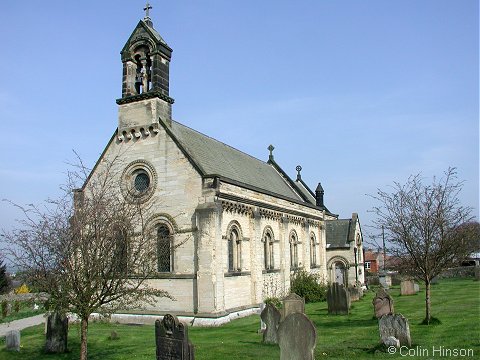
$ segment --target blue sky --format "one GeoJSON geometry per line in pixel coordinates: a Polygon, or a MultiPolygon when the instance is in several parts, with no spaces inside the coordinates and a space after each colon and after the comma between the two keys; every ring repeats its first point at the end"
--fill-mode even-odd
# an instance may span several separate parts
{"type": "MultiPolygon", "coordinates": [[[[303,166],[302,177],[314,190],[319,181],[325,189],[325,201],[330,210],[345,219],[358,211],[365,232],[372,219],[372,200],[365,194],[374,194],[377,188],[385,189],[395,181],[405,182],[410,174],[422,173],[429,182],[434,175],[440,176],[449,166],[457,166],[459,178],[465,180],[462,203],[473,207],[477,218],[479,206],[479,48],[479,9],[477,0],[397,0],[331,1],[323,0],[151,1],[154,26],[174,50],[170,70],[170,93],[174,100],[173,119],[263,160],[268,160],[268,144],[274,144],[276,161],[294,178],[296,164],[303,166]]],[[[117,126],[117,106],[114,99],[121,97],[121,68],[120,51],[143,14],[144,1],[41,1],[26,0],[5,2],[0,13],[1,54],[0,113],[3,135],[0,144],[0,199],[6,198],[20,204],[36,203],[58,194],[75,149],[88,165],[93,165],[117,126]]],[[[5,202],[0,202],[0,227],[11,228],[20,214],[5,202]]]]}

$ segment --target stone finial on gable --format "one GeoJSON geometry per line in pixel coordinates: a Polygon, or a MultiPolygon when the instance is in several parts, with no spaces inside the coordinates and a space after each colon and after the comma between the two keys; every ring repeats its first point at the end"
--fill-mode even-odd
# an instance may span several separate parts
{"type": "Polygon", "coordinates": [[[269,161],[273,161],[274,160],[273,151],[275,148],[271,143],[267,149],[268,149],[270,153],[269,156],[269,161]]]}
{"type": "Polygon", "coordinates": [[[301,174],[302,166],[298,165],[296,166],[297,176],[297,181],[301,180],[301,174]]]}

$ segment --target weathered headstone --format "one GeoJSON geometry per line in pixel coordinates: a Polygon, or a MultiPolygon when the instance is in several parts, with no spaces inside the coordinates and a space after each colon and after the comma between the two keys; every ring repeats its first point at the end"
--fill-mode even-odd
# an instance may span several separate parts
{"type": "Polygon", "coordinates": [[[63,353],[67,351],[68,329],[68,317],[64,314],[55,312],[48,316],[46,323],[46,332],[45,353],[63,353]]]}
{"type": "MultiPolygon", "coordinates": [[[[258,331],[259,333],[263,333],[266,329],[266,325],[261,316],[259,317],[261,318],[260,323],[260,329],[258,331]]],[[[260,316],[265,308],[267,304],[263,303],[261,305],[260,303],[260,316]]]]}
{"type": "Polygon", "coordinates": [[[400,349],[400,341],[396,338],[392,336],[390,336],[382,340],[383,344],[388,348],[388,347],[392,347],[392,346],[398,349],[399,347],[400,349]]]}
{"type": "Polygon", "coordinates": [[[374,313],[376,318],[380,318],[385,315],[392,314],[394,313],[394,302],[392,297],[388,293],[385,289],[381,288],[376,294],[375,298],[373,299],[372,303],[374,307],[374,313]]]}
{"type": "Polygon", "coordinates": [[[275,306],[271,304],[267,304],[261,314],[261,318],[266,325],[266,329],[263,333],[263,342],[270,344],[278,344],[278,339],[277,332],[278,328],[281,318],[281,314],[275,306]]]}
{"type": "Polygon", "coordinates": [[[156,348],[156,360],[194,360],[194,347],[188,339],[188,327],[181,323],[176,316],[170,314],[166,314],[161,321],[157,320],[155,324],[156,348]]]}
{"type": "Polygon", "coordinates": [[[20,351],[20,331],[18,330],[12,330],[8,332],[7,332],[5,340],[6,342],[6,349],[9,351],[20,351]]]}
{"type": "Polygon", "coordinates": [[[480,266],[476,265],[474,269],[475,273],[475,281],[480,281],[480,266]]]}
{"type": "Polygon", "coordinates": [[[408,320],[400,314],[394,315],[392,314],[382,316],[379,320],[379,328],[380,338],[384,344],[387,338],[392,336],[399,340],[401,346],[411,346],[411,340],[408,320]]]}
{"type": "Polygon", "coordinates": [[[286,318],[289,315],[295,313],[305,313],[305,302],[304,298],[294,293],[292,293],[283,299],[282,314],[282,320],[286,318]]]}
{"type": "Polygon", "coordinates": [[[280,350],[280,360],[313,360],[317,336],[315,326],[304,313],[294,313],[287,316],[280,324],[278,330],[278,339],[280,350]]]}
{"type": "Polygon", "coordinates": [[[348,290],[351,302],[359,301],[361,297],[363,294],[359,288],[355,287],[349,287],[348,290]]]}
{"type": "Polygon", "coordinates": [[[405,279],[401,281],[400,286],[400,294],[403,296],[414,295],[416,294],[414,286],[415,284],[413,280],[409,279],[405,279]]]}
{"type": "Polygon", "coordinates": [[[328,313],[331,314],[348,314],[350,307],[350,299],[349,292],[345,289],[343,285],[336,283],[334,283],[328,287],[327,293],[328,313]]]}
{"type": "Polygon", "coordinates": [[[390,275],[382,273],[382,274],[379,275],[379,282],[382,287],[386,289],[389,289],[392,285],[392,280],[390,275]]]}
{"type": "Polygon", "coordinates": [[[415,293],[418,293],[420,290],[419,284],[415,283],[414,285],[414,289],[415,293]]]}

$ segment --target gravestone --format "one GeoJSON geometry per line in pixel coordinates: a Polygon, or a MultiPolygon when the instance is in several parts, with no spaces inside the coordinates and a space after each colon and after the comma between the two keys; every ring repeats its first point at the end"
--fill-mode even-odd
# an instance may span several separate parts
{"type": "Polygon", "coordinates": [[[380,274],[379,277],[379,282],[382,287],[386,289],[389,289],[392,285],[392,280],[390,275],[386,274],[380,274]]]}
{"type": "Polygon", "coordinates": [[[285,318],[280,324],[278,330],[278,341],[280,349],[280,360],[313,360],[317,336],[315,326],[304,313],[292,313],[285,318]]]}
{"type": "MultiPolygon", "coordinates": [[[[260,323],[260,329],[258,331],[259,333],[263,333],[266,329],[266,325],[261,316],[259,317],[261,318],[260,323]]],[[[261,305],[260,303],[260,316],[265,308],[267,304],[263,303],[261,305]]]]}
{"type": "Polygon", "coordinates": [[[359,301],[360,299],[363,295],[363,293],[359,288],[355,287],[349,287],[348,290],[351,302],[359,301]]]}
{"type": "Polygon", "coordinates": [[[348,315],[350,307],[350,299],[349,292],[345,289],[343,285],[336,283],[334,283],[328,287],[327,293],[328,313],[331,314],[346,314],[348,315]]]}
{"type": "Polygon", "coordinates": [[[111,333],[109,337],[109,340],[119,340],[120,338],[117,332],[115,331],[111,331],[111,333]]]}
{"type": "Polygon", "coordinates": [[[392,314],[394,313],[394,302],[392,297],[388,293],[385,289],[381,288],[376,294],[375,298],[371,301],[374,307],[374,313],[376,318],[380,318],[385,315],[392,314]]]}
{"type": "Polygon", "coordinates": [[[46,323],[46,332],[45,353],[63,353],[67,351],[68,329],[68,317],[64,314],[57,312],[55,312],[48,316],[46,323]]]}
{"type": "Polygon", "coordinates": [[[305,313],[305,299],[300,296],[294,293],[292,293],[283,299],[282,314],[282,320],[286,318],[289,315],[295,313],[305,313]]]}
{"type": "Polygon", "coordinates": [[[390,336],[382,340],[383,344],[388,348],[388,347],[392,347],[392,346],[398,349],[399,347],[400,349],[400,341],[396,338],[392,336],[390,336]]]}
{"type": "Polygon", "coordinates": [[[413,280],[409,279],[404,279],[406,280],[402,280],[400,284],[400,294],[403,296],[414,295],[416,294],[415,289],[415,284],[413,280]]]}
{"type": "Polygon", "coordinates": [[[269,344],[278,344],[278,339],[277,332],[278,328],[281,318],[281,314],[275,306],[271,304],[267,304],[261,314],[261,318],[266,325],[266,329],[263,333],[263,342],[269,344]]]}
{"type": "Polygon", "coordinates": [[[480,281],[480,266],[476,265],[474,269],[475,271],[475,281],[480,281]]]}
{"type": "Polygon", "coordinates": [[[400,314],[391,314],[382,316],[379,320],[379,328],[380,338],[384,344],[388,337],[394,337],[399,340],[401,346],[411,346],[411,340],[408,320],[400,314]]]}
{"type": "Polygon", "coordinates": [[[420,290],[419,284],[415,283],[414,285],[414,289],[415,293],[418,293],[420,290]]]}
{"type": "Polygon", "coordinates": [[[8,332],[7,331],[5,339],[6,343],[6,349],[9,351],[20,351],[20,331],[18,330],[12,330],[8,332]]]}
{"type": "Polygon", "coordinates": [[[175,315],[167,314],[163,317],[162,321],[158,320],[155,323],[156,349],[156,360],[194,360],[194,347],[188,339],[188,327],[181,323],[175,315]]]}

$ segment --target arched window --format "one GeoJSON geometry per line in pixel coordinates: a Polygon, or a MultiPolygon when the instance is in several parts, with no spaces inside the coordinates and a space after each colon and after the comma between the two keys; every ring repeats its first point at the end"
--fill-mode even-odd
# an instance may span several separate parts
{"type": "Polygon", "coordinates": [[[113,237],[114,242],[113,271],[115,274],[115,276],[126,275],[127,271],[128,259],[128,236],[126,230],[120,226],[116,226],[113,228],[114,238],[113,237]]]}
{"type": "Polygon", "coordinates": [[[240,228],[236,225],[231,225],[229,230],[227,234],[228,246],[228,271],[241,271],[241,235],[240,228]]]}
{"type": "Polygon", "coordinates": [[[269,270],[270,269],[274,269],[274,237],[272,232],[270,229],[266,229],[264,232],[263,240],[264,244],[264,263],[265,269],[269,270]]]}
{"type": "Polygon", "coordinates": [[[314,233],[311,233],[310,238],[310,267],[313,267],[317,265],[317,253],[316,238],[314,233]]]}
{"type": "Polygon", "coordinates": [[[298,268],[299,264],[298,259],[298,239],[297,235],[295,231],[292,231],[290,235],[290,267],[293,268],[298,268]]]}
{"type": "Polygon", "coordinates": [[[159,224],[157,228],[157,250],[158,272],[173,272],[173,237],[170,228],[165,224],[159,224]]]}

